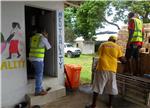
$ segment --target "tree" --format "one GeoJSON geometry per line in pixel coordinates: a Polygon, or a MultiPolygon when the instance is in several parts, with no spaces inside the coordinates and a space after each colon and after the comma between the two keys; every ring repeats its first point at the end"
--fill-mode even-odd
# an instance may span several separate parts
{"type": "Polygon", "coordinates": [[[138,16],[141,16],[143,20],[144,23],[146,23],[150,22],[150,2],[148,1],[143,0],[141,1],[125,1],[120,0],[116,1],[113,1],[112,4],[115,8],[117,12],[116,13],[114,19],[114,21],[122,20],[123,21],[126,23],[127,23],[127,15],[125,15],[125,12],[129,11],[127,12],[130,12],[131,11],[136,13],[140,15],[138,16]]]}
{"type": "Polygon", "coordinates": [[[67,7],[69,8],[65,8],[64,13],[65,20],[64,18],[65,26],[65,42],[73,42],[74,40],[77,36],[75,33],[75,24],[76,20],[75,22],[76,12],[76,8],[72,7],[67,7]]]}
{"type": "Polygon", "coordinates": [[[65,42],[71,42],[71,44],[74,40],[74,39],[78,38],[77,37],[71,28],[67,27],[65,27],[65,42]]]}
{"type": "MultiPolygon", "coordinates": [[[[86,40],[88,40],[92,39],[93,35],[95,35],[95,30],[98,28],[102,28],[106,22],[107,23],[108,23],[115,26],[119,29],[121,28],[115,23],[118,21],[125,21],[123,22],[127,23],[127,13],[131,11],[138,13],[143,19],[144,24],[145,23],[150,22],[150,2],[148,1],[131,1],[117,0],[113,1],[105,0],[103,1],[84,1],[84,3],[78,8],[73,8],[65,9],[65,27],[70,31],[72,31],[74,38],[78,36],[84,36],[82,37],[86,40]],[[115,8],[115,12],[116,12],[112,21],[112,22],[107,20],[106,17],[106,13],[109,17],[110,16],[113,14],[114,14],[113,7],[115,8]]],[[[68,34],[68,38],[70,37],[68,34]]],[[[67,32],[69,33],[71,32],[67,32]]]]}
{"type": "Polygon", "coordinates": [[[83,36],[83,37],[85,40],[89,40],[91,39],[94,34],[95,36],[95,30],[100,27],[103,27],[102,22],[106,21],[104,19],[106,11],[107,5],[108,7],[109,2],[105,1],[86,1],[79,7],[81,8],[78,8],[76,16],[76,30],[78,34],[78,35],[83,36]]]}

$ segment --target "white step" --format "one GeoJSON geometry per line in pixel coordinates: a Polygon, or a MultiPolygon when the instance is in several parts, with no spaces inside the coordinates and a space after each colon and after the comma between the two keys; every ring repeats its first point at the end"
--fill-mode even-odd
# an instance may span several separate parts
{"type": "Polygon", "coordinates": [[[66,96],[66,90],[64,86],[58,84],[57,82],[57,78],[51,78],[49,79],[44,79],[44,88],[51,87],[51,89],[52,90],[48,91],[48,94],[43,96],[34,96],[34,88],[33,84],[34,86],[34,81],[30,81],[30,82],[28,85],[29,90],[28,88],[28,94],[26,96],[27,100],[29,101],[31,106],[36,105],[42,105],[52,102],[61,97],[66,96]]]}

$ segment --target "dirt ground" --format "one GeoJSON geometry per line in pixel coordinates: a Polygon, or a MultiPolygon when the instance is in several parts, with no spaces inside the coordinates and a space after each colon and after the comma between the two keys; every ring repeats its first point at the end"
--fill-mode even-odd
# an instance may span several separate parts
{"type": "MultiPolygon", "coordinates": [[[[67,96],[61,98],[57,100],[56,101],[43,106],[41,107],[44,108],[85,108],[85,105],[91,102],[92,98],[92,94],[91,87],[88,85],[83,85],[85,86],[81,86],[77,91],[72,91],[74,92],[67,91],[67,96]]],[[[138,105],[131,102],[125,100],[119,96],[115,96],[113,102],[113,108],[149,108],[147,107],[138,105]]],[[[99,96],[99,97],[97,101],[97,107],[95,108],[107,108],[108,98],[108,96],[106,95],[103,95],[99,96]]]]}

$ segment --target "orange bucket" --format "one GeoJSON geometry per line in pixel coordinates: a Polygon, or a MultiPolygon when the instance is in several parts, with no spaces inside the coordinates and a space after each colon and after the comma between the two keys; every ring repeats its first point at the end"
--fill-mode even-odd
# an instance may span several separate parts
{"type": "Polygon", "coordinates": [[[68,75],[68,80],[67,79],[65,81],[66,87],[69,87],[69,82],[67,81],[69,80],[70,81],[70,85],[72,89],[75,89],[79,87],[80,83],[80,78],[81,66],[80,65],[72,64],[65,64],[66,74],[68,75]]]}

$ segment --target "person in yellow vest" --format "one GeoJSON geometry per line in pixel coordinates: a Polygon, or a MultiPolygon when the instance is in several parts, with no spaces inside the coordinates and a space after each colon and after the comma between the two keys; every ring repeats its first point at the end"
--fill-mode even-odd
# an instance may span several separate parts
{"type": "Polygon", "coordinates": [[[143,25],[142,21],[138,18],[138,15],[132,12],[131,11],[128,15],[128,26],[129,36],[127,44],[126,52],[125,56],[126,56],[128,63],[126,64],[130,64],[128,66],[129,69],[125,71],[129,71],[129,72],[134,75],[135,74],[140,74],[139,69],[138,62],[139,64],[139,50],[142,46],[144,38],[144,32],[143,25]]]}
{"type": "Polygon", "coordinates": [[[35,72],[35,96],[42,95],[46,95],[47,93],[47,91],[43,89],[42,83],[43,77],[44,60],[44,55],[45,51],[50,49],[51,47],[50,43],[48,41],[47,36],[48,38],[48,34],[44,29],[40,29],[39,32],[35,31],[36,32],[31,38],[30,42],[30,46],[29,59],[31,62],[34,68],[35,72]]]}
{"type": "Polygon", "coordinates": [[[118,92],[116,80],[117,62],[117,60],[120,60],[121,62],[125,62],[122,51],[120,46],[115,43],[117,38],[114,36],[110,36],[108,40],[108,42],[105,42],[101,44],[98,50],[98,62],[96,68],[96,72],[94,74],[94,78],[92,87],[93,93],[93,97],[92,104],[86,105],[86,107],[84,108],[95,108],[96,106],[96,102],[98,94],[103,94],[103,92],[109,95],[109,108],[112,108],[112,102],[113,96],[118,94],[118,92]]]}

